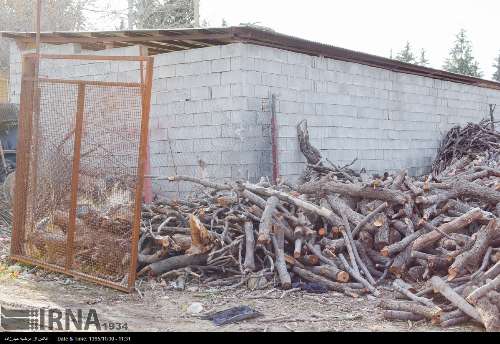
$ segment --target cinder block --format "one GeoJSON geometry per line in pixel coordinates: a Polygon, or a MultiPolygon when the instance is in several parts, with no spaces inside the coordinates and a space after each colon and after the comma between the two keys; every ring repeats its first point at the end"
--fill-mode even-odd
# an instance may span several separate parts
{"type": "Polygon", "coordinates": [[[204,100],[211,99],[212,97],[212,89],[214,88],[207,87],[203,86],[205,87],[194,87],[190,89],[190,99],[193,100],[204,100]]]}
{"type": "Polygon", "coordinates": [[[194,113],[193,116],[194,124],[197,126],[201,126],[214,125],[214,123],[212,121],[212,114],[210,113],[194,113]]]}
{"type": "Polygon", "coordinates": [[[223,85],[234,84],[238,84],[243,82],[243,80],[244,72],[240,71],[236,70],[238,71],[233,71],[225,72],[221,73],[221,84],[223,85]]]}
{"type": "Polygon", "coordinates": [[[276,61],[268,60],[257,58],[258,59],[254,59],[254,66],[253,66],[255,71],[274,74],[281,74],[282,72],[282,65],[281,63],[276,61]]]}
{"type": "MultiPolygon", "coordinates": [[[[193,140],[189,139],[185,139],[187,140],[172,140],[171,143],[171,147],[173,152],[176,153],[190,153],[195,152],[194,149],[193,140]]],[[[168,144],[168,142],[165,143],[168,144]]]]}
{"type": "Polygon", "coordinates": [[[195,125],[194,120],[193,114],[178,114],[180,115],[175,115],[175,127],[186,127],[193,126],[195,125]]]}
{"type": "Polygon", "coordinates": [[[312,90],[313,88],[313,80],[302,78],[293,77],[289,77],[288,80],[288,86],[289,88],[301,91],[312,90]]]}
{"type": "Polygon", "coordinates": [[[230,70],[234,71],[249,70],[255,70],[255,59],[249,57],[243,56],[239,56],[235,57],[231,57],[230,60],[230,70]]]}
{"type": "Polygon", "coordinates": [[[198,101],[191,101],[183,103],[184,105],[184,112],[182,113],[192,114],[196,114],[200,113],[209,112],[210,111],[204,111],[204,103],[207,101],[200,100],[198,101]]]}
{"type": "Polygon", "coordinates": [[[186,50],[185,62],[189,63],[190,62],[195,62],[211,60],[220,59],[222,56],[222,46],[212,46],[210,47],[201,48],[186,50]]]}
{"type": "Polygon", "coordinates": [[[179,64],[175,66],[175,75],[178,76],[186,76],[204,74],[209,74],[211,71],[211,65],[209,61],[198,61],[200,62],[187,63],[179,64]]]}
{"type": "Polygon", "coordinates": [[[215,99],[218,98],[229,98],[231,95],[231,85],[222,85],[220,86],[215,86],[211,88],[211,97],[215,99]]]}
{"type": "Polygon", "coordinates": [[[244,84],[232,84],[230,87],[230,94],[231,96],[242,97],[240,96],[247,97],[255,97],[255,86],[253,85],[246,84],[242,83],[244,84]]]}
{"type": "Polygon", "coordinates": [[[231,69],[231,58],[225,58],[223,59],[219,59],[211,61],[211,72],[215,73],[222,72],[230,71],[231,69]]]}
{"type": "Polygon", "coordinates": [[[223,125],[231,122],[231,112],[229,111],[225,111],[227,112],[214,112],[211,114],[212,124],[213,125],[223,125]]]}
{"type": "Polygon", "coordinates": [[[263,73],[261,74],[262,80],[262,84],[266,86],[277,87],[281,87],[286,88],[287,86],[287,77],[282,75],[277,74],[263,73]]]}
{"type": "Polygon", "coordinates": [[[224,58],[227,57],[235,57],[242,56],[242,52],[244,48],[245,45],[241,43],[234,43],[232,44],[224,45],[220,47],[221,49],[221,53],[220,57],[224,58]]]}
{"type": "Polygon", "coordinates": [[[246,84],[255,85],[259,85],[270,86],[265,84],[264,82],[262,73],[257,71],[244,71],[243,74],[242,82],[246,84]]]}

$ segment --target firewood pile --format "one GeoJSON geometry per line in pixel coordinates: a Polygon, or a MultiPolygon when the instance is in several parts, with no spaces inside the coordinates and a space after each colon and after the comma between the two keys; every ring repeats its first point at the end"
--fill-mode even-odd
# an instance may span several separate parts
{"type": "Polygon", "coordinates": [[[164,200],[143,207],[142,235],[139,244],[139,275],[181,279],[192,278],[207,286],[224,286],[229,289],[245,285],[255,288],[278,284],[284,289],[296,288],[302,282],[313,284],[354,297],[368,293],[380,298],[384,289],[390,290],[396,296],[380,303],[386,319],[403,320],[429,320],[444,327],[471,321],[481,324],[488,330],[500,330],[500,162],[496,153],[500,140],[483,124],[466,126],[466,130],[452,129],[441,149],[433,175],[414,178],[402,171],[394,175],[373,176],[329,163],[309,141],[306,122],[302,122],[297,126],[300,148],[307,161],[306,171],[296,185],[280,179],[275,186],[265,179],[257,183],[238,181],[222,184],[187,176],[156,177],[165,182],[191,182],[203,186],[203,195],[190,201],[164,200]],[[468,147],[484,147],[481,152],[465,152],[454,142],[467,142],[468,147]],[[463,135],[474,135],[471,141],[463,135]],[[483,137],[486,144],[477,143],[483,137]]]}

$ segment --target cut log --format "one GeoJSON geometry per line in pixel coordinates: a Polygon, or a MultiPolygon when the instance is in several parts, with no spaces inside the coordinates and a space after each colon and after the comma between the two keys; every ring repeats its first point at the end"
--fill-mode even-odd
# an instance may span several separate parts
{"type": "Polygon", "coordinates": [[[419,237],[427,232],[426,230],[422,229],[406,237],[400,241],[391,245],[384,247],[381,251],[382,255],[387,257],[392,256],[402,251],[409,245],[419,237]]]}
{"type": "Polygon", "coordinates": [[[467,250],[456,257],[455,260],[448,270],[449,276],[448,280],[451,280],[461,273],[466,271],[473,274],[478,268],[480,263],[493,239],[500,236],[500,226],[498,226],[496,220],[491,220],[488,225],[479,230],[473,245],[469,250],[467,250]]]}
{"type": "Polygon", "coordinates": [[[405,217],[404,221],[396,220],[391,221],[391,226],[398,230],[402,236],[406,237],[414,233],[415,232],[414,227],[414,226],[411,220],[405,217]]]}
{"type": "Polygon", "coordinates": [[[334,266],[330,265],[323,265],[321,266],[317,266],[306,268],[308,270],[318,275],[320,275],[334,281],[342,283],[347,283],[349,280],[349,275],[347,272],[340,270],[334,266]]]}
{"type": "Polygon", "coordinates": [[[445,321],[442,321],[440,324],[441,327],[446,328],[455,326],[463,324],[469,321],[470,319],[470,317],[466,315],[462,315],[454,318],[449,319],[445,321]]]}
{"type": "Polygon", "coordinates": [[[387,217],[384,214],[383,216],[379,216],[378,221],[381,221],[376,225],[380,224],[376,233],[375,232],[374,241],[374,245],[375,249],[380,251],[381,250],[385,247],[389,245],[390,245],[390,232],[389,225],[387,217]]]}
{"type": "Polygon", "coordinates": [[[482,319],[476,309],[472,306],[439,277],[434,275],[431,279],[431,282],[435,292],[438,292],[451,302],[454,305],[466,314],[477,321],[482,323],[482,319]]]}
{"type": "Polygon", "coordinates": [[[431,308],[435,308],[437,312],[441,311],[441,309],[435,305],[432,301],[428,299],[423,297],[417,296],[411,291],[411,287],[409,286],[401,280],[400,279],[396,279],[393,283],[392,285],[394,289],[407,297],[412,301],[418,302],[426,306],[431,308]]]}
{"type": "Polygon", "coordinates": [[[297,191],[304,194],[314,194],[337,193],[343,195],[360,198],[372,199],[376,199],[399,204],[404,204],[406,201],[406,196],[400,191],[383,188],[375,188],[368,186],[364,186],[360,184],[346,184],[330,181],[321,180],[317,182],[310,182],[299,186],[297,191]]]}
{"type": "Polygon", "coordinates": [[[383,315],[384,319],[390,320],[411,321],[417,321],[421,320],[426,318],[425,317],[421,315],[410,312],[403,311],[389,310],[384,310],[383,315]]]}
{"type": "Polygon", "coordinates": [[[471,294],[466,297],[466,300],[470,303],[474,305],[477,304],[478,300],[489,292],[496,289],[500,288],[500,275],[494,279],[473,291],[471,294]]]}
{"type": "Polygon", "coordinates": [[[271,240],[270,236],[272,224],[272,217],[275,210],[279,203],[279,199],[273,195],[267,200],[266,205],[260,222],[259,229],[259,233],[257,242],[264,245],[269,244],[271,240]]]}
{"type": "MultiPolygon", "coordinates": [[[[469,225],[474,222],[484,219],[483,211],[479,208],[473,208],[473,209],[461,216],[453,220],[438,227],[441,232],[448,234],[458,231],[469,225]]],[[[434,231],[423,235],[416,239],[413,245],[413,250],[419,251],[433,244],[439,240],[443,235],[439,232],[434,231]]]]}
{"type": "Polygon", "coordinates": [[[498,301],[498,295],[493,296],[489,297],[486,295],[477,300],[476,307],[477,310],[487,331],[490,332],[500,332],[500,310],[498,306],[493,301],[495,297],[497,303],[498,301]]]}
{"type": "Polygon", "coordinates": [[[158,276],[166,272],[187,267],[193,265],[205,265],[207,260],[208,254],[199,254],[197,255],[182,255],[168,258],[154,263],[149,265],[140,272],[139,275],[149,272],[154,276],[158,276]]]}
{"type": "MultiPolygon", "coordinates": [[[[319,258],[319,260],[326,264],[331,268],[332,272],[335,276],[335,280],[339,281],[340,282],[344,282],[344,283],[349,281],[349,275],[347,272],[340,270],[336,264],[331,260],[327,258],[322,254],[320,250],[313,246],[311,243],[306,243],[307,247],[310,251],[312,253],[319,258]]],[[[316,273],[319,273],[314,270],[312,270],[316,273]]],[[[320,268],[322,267],[318,267],[316,268],[320,268]]]]}
{"type": "Polygon", "coordinates": [[[282,289],[291,289],[291,278],[288,272],[285,259],[284,252],[284,232],[277,227],[274,227],[274,234],[272,237],[272,241],[274,249],[275,255],[275,264],[281,284],[282,289]]]}
{"type": "Polygon", "coordinates": [[[335,253],[342,252],[346,247],[344,239],[340,239],[332,240],[327,238],[323,238],[320,240],[320,244],[324,247],[328,248],[332,253],[335,253]]]}
{"type": "Polygon", "coordinates": [[[324,286],[330,290],[345,293],[350,296],[355,295],[359,295],[355,290],[346,286],[342,283],[333,282],[328,279],[301,268],[297,266],[293,266],[292,271],[305,280],[312,282],[317,283],[324,286]]]}
{"type": "Polygon", "coordinates": [[[419,314],[430,320],[435,319],[439,319],[440,315],[443,314],[441,310],[434,307],[428,307],[415,302],[401,301],[388,300],[384,300],[380,302],[379,306],[383,309],[401,311],[410,312],[414,314],[419,314]]]}
{"type": "Polygon", "coordinates": [[[498,262],[497,262],[488,270],[484,273],[484,278],[487,279],[493,279],[499,275],[500,275],[500,261],[498,262]]]}
{"type": "Polygon", "coordinates": [[[420,188],[413,184],[413,183],[409,177],[407,176],[405,176],[404,184],[408,187],[408,189],[415,195],[413,196],[418,196],[422,195],[424,191],[420,188]]]}
{"type": "Polygon", "coordinates": [[[388,203],[384,202],[369,214],[362,219],[356,226],[352,232],[352,236],[354,237],[362,230],[364,226],[372,221],[377,215],[378,214],[383,211],[388,207],[388,203]]]}
{"type": "Polygon", "coordinates": [[[407,276],[411,281],[415,282],[419,282],[423,280],[423,275],[425,270],[426,269],[422,266],[415,265],[415,266],[410,267],[407,272],[407,276]]]}
{"type": "Polygon", "coordinates": [[[389,271],[397,277],[399,278],[403,276],[403,275],[406,271],[412,259],[411,256],[411,251],[412,249],[411,244],[408,246],[401,252],[395,257],[389,269],[389,271]]]}
{"type": "Polygon", "coordinates": [[[187,176],[183,176],[177,175],[179,176],[161,177],[156,178],[156,180],[167,180],[171,182],[178,182],[182,181],[194,183],[213,189],[218,190],[225,190],[229,191],[232,190],[232,186],[224,184],[219,184],[200,179],[201,178],[196,178],[187,176]]]}
{"type": "MultiPolygon", "coordinates": [[[[322,206],[326,208],[328,206],[335,212],[336,218],[337,223],[331,223],[335,226],[339,227],[344,225],[343,221],[340,215],[346,216],[349,222],[357,226],[363,219],[363,215],[362,215],[355,211],[340,197],[328,196],[326,204],[322,203],[322,206]]],[[[371,231],[375,231],[375,227],[366,224],[364,229],[371,231]]]]}
{"type": "Polygon", "coordinates": [[[256,266],[255,265],[254,250],[255,252],[255,241],[254,236],[253,223],[249,221],[244,223],[245,237],[245,259],[243,265],[246,271],[251,271],[249,272],[255,271],[256,266]]]}

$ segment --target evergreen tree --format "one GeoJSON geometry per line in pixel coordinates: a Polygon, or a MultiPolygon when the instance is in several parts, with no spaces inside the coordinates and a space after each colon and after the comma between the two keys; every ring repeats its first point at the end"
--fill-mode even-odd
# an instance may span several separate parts
{"type": "Polygon", "coordinates": [[[500,82],[500,52],[493,66],[495,69],[495,71],[493,75],[493,80],[500,82]]]}
{"type": "Polygon", "coordinates": [[[195,21],[194,4],[193,0],[133,0],[133,5],[130,9],[129,17],[134,21],[133,25],[128,25],[138,29],[158,29],[165,28],[188,27],[194,27],[195,21]]]}
{"type": "Polygon", "coordinates": [[[223,18],[222,21],[221,26],[224,27],[228,27],[228,24],[225,18],[223,18]]]}
{"type": "Polygon", "coordinates": [[[422,49],[421,51],[420,58],[417,64],[421,66],[427,67],[429,64],[429,62],[426,56],[426,53],[425,49],[422,49]]]}
{"type": "Polygon", "coordinates": [[[411,63],[415,63],[416,61],[415,55],[412,53],[411,48],[409,41],[407,41],[405,47],[397,54],[396,59],[397,60],[402,62],[411,63]]]}
{"type": "Polygon", "coordinates": [[[475,59],[472,54],[472,46],[471,42],[467,38],[465,29],[461,29],[459,33],[457,34],[455,44],[450,51],[450,56],[445,62],[443,68],[447,71],[459,74],[471,76],[476,77],[481,77],[482,73],[479,68],[478,62],[475,59]]]}

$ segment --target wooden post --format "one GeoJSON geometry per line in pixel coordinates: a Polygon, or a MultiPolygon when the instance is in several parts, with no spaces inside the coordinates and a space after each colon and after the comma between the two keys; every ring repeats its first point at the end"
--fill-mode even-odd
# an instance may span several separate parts
{"type": "Polygon", "coordinates": [[[139,238],[141,218],[142,202],[142,197],[146,167],[147,146],[149,138],[149,118],[151,103],[151,95],[153,72],[154,58],[150,57],[147,59],[146,70],[146,75],[143,94],[142,95],[142,108],[141,131],[139,151],[139,156],[137,174],[137,179],[135,199],[134,220],[131,239],[132,247],[130,267],[128,277],[128,289],[132,291],[135,285],[138,251],[137,243],[139,238]]]}
{"type": "Polygon", "coordinates": [[[81,148],[83,130],[85,95],[85,84],[80,84],[78,87],[77,110],[76,115],[75,136],[72,171],[71,192],[71,200],[69,216],[69,221],[67,237],[66,256],[66,271],[71,270],[74,258],[74,242],[76,227],[76,218],[78,194],[79,172],[80,168],[81,148]]]}
{"type": "MultiPolygon", "coordinates": [[[[151,178],[145,178],[144,183],[144,203],[149,204],[153,202],[153,197],[152,182],[151,178]]],[[[149,139],[148,137],[146,152],[146,157],[145,164],[146,162],[145,171],[145,175],[151,175],[151,163],[150,146],[149,139]]],[[[140,81],[143,86],[144,84],[144,78],[145,80],[144,71],[144,61],[140,61],[140,81]]],[[[143,46],[140,47],[141,56],[148,57],[148,48],[143,46]]],[[[142,88],[144,93],[145,87],[142,88]]]]}
{"type": "Polygon", "coordinates": [[[27,197],[28,175],[30,160],[31,136],[33,116],[34,84],[32,79],[35,72],[35,60],[30,56],[23,57],[22,74],[21,99],[20,108],[18,130],[17,155],[17,162],[14,198],[12,243],[10,252],[12,256],[17,256],[21,255],[23,251],[22,246],[25,239],[25,230],[27,210],[27,197]]]}

